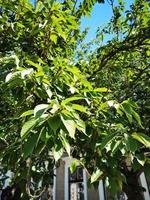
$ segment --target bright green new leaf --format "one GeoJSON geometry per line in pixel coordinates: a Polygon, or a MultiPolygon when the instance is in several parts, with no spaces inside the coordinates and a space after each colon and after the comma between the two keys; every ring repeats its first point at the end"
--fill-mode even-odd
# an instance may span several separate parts
{"type": "Polygon", "coordinates": [[[108,88],[102,87],[104,88],[98,88],[94,89],[94,92],[111,92],[108,88]]]}
{"type": "Polygon", "coordinates": [[[20,75],[20,71],[19,73],[18,71],[13,73],[12,72],[7,75],[5,81],[6,83],[11,81],[16,78],[16,77],[20,75]]]}
{"type": "Polygon", "coordinates": [[[19,118],[24,117],[34,114],[34,110],[29,110],[25,112],[20,116],[21,117],[19,118]]]}
{"type": "Polygon", "coordinates": [[[118,149],[122,149],[122,140],[121,139],[116,141],[115,139],[112,143],[111,146],[111,153],[114,154],[115,154],[115,153],[118,149]]]}
{"type": "Polygon", "coordinates": [[[30,60],[26,60],[26,62],[32,66],[33,66],[37,69],[39,70],[37,71],[42,71],[42,66],[38,65],[40,64],[34,63],[34,62],[30,60]]]}
{"type": "Polygon", "coordinates": [[[76,124],[77,124],[76,128],[80,131],[84,133],[86,136],[86,126],[85,122],[81,119],[77,119],[79,120],[76,120],[76,124]]]}
{"type": "Polygon", "coordinates": [[[52,150],[54,158],[56,162],[62,157],[63,153],[63,148],[62,148],[58,150],[57,148],[57,150],[53,148],[53,150],[52,150]]]}
{"type": "Polygon", "coordinates": [[[84,106],[76,104],[72,104],[71,106],[72,108],[81,112],[88,113],[87,110],[88,109],[84,106]]]}
{"type": "Polygon", "coordinates": [[[57,44],[57,35],[55,34],[51,34],[50,36],[50,40],[56,44],[57,44]]]}
{"type": "Polygon", "coordinates": [[[74,160],[71,165],[70,168],[71,173],[74,173],[76,169],[76,168],[79,164],[80,163],[76,160],[74,160]]]}

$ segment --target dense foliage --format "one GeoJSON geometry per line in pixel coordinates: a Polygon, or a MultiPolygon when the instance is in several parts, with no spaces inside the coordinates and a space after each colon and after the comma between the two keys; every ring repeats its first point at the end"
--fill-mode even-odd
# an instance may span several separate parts
{"type": "MultiPolygon", "coordinates": [[[[150,166],[149,152],[150,144],[150,137],[149,133],[150,127],[149,119],[150,105],[150,95],[149,80],[150,70],[149,66],[150,58],[150,24],[149,1],[136,0],[129,10],[125,10],[124,3],[120,0],[116,5],[113,1],[109,1],[113,11],[112,18],[107,26],[98,30],[94,48],[90,47],[91,43],[85,45],[83,43],[86,32],[81,33],[80,28],[81,16],[90,14],[92,7],[96,2],[103,3],[103,1],[89,0],[79,1],[61,1],[51,0],[37,1],[35,6],[26,0],[0,0],[0,83],[1,87],[0,106],[0,161],[2,169],[1,185],[4,181],[6,173],[9,170],[14,173],[12,183],[19,183],[22,191],[22,199],[29,199],[29,196],[40,194],[41,190],[48,188],[51,181],[49,177],[53,177],[53,169],[59,166],[59,162],[64,154],[74,157],[85,167],[92,183],[96,185],[100,179],[104,179],[108,185],[111,192],[115,194],[117,190],[124,190],[130,199],[132,199],[128,186],[136,188],[138,196],[140,196],[140,189],[137,180],[142,171],[147,172],[150,166]],[[107,34],[111,35],[111,40],[104,44],[103,40],[107,34]],[[91,51],[88,49],[96,49],[91,51]]],[[[73,172],[76,163],[71,166],[73,172]]],[[[139,198],[134,193],[134,199],[139,198]]]]}

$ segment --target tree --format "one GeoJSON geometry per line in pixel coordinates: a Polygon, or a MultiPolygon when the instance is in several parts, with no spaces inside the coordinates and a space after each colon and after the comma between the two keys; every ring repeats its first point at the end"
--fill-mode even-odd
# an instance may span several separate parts
{"type": "Polygon", "coordinates": [[[143,199],[137,179],[140,173],[148,168],[150,164],[149,157],[150,140],[149,135],[149,116],[147,110],[149,106],[149,89],[148,85],[149,65],[149,4],[145,1],[136,1],[124,17],[124,6],[122,0],[117,7],[110,1],[114,15],[106,28],[99,32],[97,41],[98,47],[94,52],[86,55],[78,54],[78,46],[82,44],[85,34],[80,32],[79,27],[82,15],[89,14],[95,1],[87,0],[78,5],[76,1],[37,1],[35,8],[28,0],[1,1],[0,21],[1,25],[0,33],[1,45],[0,55],[1,71],[0,75],[1,93],[1,125],[0,144],[1,154],[0,158],[3,174],[9,170],[14,173],[12,181],[20,185],[23,192],[22,199],[29,199],[26,193],[30,196],[39,196],[49,187],[50,181],[48,177],[53,177],[53,169],[59,165],[59,161],[65,153],[78,159],[82,166],[86,168],[92,183],[96,185],[100,179],[106,180],[112,193],[115,194],[118,189],[125,191],[129,199],[143,199]],[[113,39],[104,45],[100,45],[100,39],[107,33],[114,35],[113,39]],[[136,192],[129,190],[133,185],[137,188],[136,192]]]}
{"type": "MultiPolygon", "coordinates": [[[[144,171],[148,174],[149,172],[149,130],[150,130],[149,123],[149,72],[149,67],[149,22],[149,2],[141,1],[137,1],[132,5],[130,10],[125,10],[124,4],[120,0],[120,4],[116,7],[111,0],[110,2],[114,14],[109,24],[101,30],[99,30],[96,43],[98,46],[93,55],[94,56],[89,56],[89,66],[94,66],[93,69],[86,67],[85,68],[86,73],[89,74],[88,80],[94,80],[96,86],[105,86],[113,91],[112,99],[115,99],[120,102],[126,99],[123,103],[125,114],[128,119],[124,118],[123,112],[122,115],[123,117],[121,121],[123,125],[122,134],[120,130],[120,133],[114,137],[112,131],[112,134],[108,136],[107,144],[104,148],[107,153],[109,166],[114,165],[115,171],[119,167],[121,173],[125,175],[127,184],[123,184],[123,188],[129,199],[140,199],[144,198],[139,193],[141,192],[139,187],[138,180],[140,174],[144,171]],[[111,35],[112,39],[105,45],[101,45],[101,41],[104,37],[106,33],[111,35]],[[132,109],[127,105],[128,103],[134,107],[141,117],[141,123],[137,114],[132,113],[132,109]],[[124,162],[120,156],[128,157],[128,162],[124,162]],[[138,127],[134,120],[135,118],[141,125],[138,127]],[[132,193],[135,189],[137,195],[132,193]],[[137,141],[142,142],[141,146],[137,141]],[[110,160],[110,156],[112,156],[112,160],[110,160]],[[119,153],[120,148],[122,152],[119,153]]],[[[110,170],[110,179],[115,185],[116,172],[110,170]]],[[[116,107],[115,103],[111,101],[114,112],[116,112],[114,108],[116,107]]],[[[114,122],[116,119],[110,120],[114,127],[114,122]]]]}

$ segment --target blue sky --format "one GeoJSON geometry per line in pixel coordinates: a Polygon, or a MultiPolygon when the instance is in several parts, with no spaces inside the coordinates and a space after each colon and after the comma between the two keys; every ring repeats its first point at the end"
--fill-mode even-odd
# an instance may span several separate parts
{"type": "Polygon", "coordinates": [[[112,15],[112,10],[109,4],[107,2],[104,4],[100,4],[96,3],[96,4],[93,8],[91,15],[91,17],[83,17],[82,19],[81,26],[81,30],[83,30],[87,27],[90,27],[89,32],[86,39],[87,42],[92,39],[95,38],[96,34],[95,35],[97,28],[100,26],[104,26],[102,25],[107,24],[107,21],[108,23],[112,15]]]}
{"type": "MultiPolygon", "coordinates": [[[[95,38],[96,36],[96,31],[99,26],[103,26],[108,23],[112,15],[112,11],[111,7],[108,3],[107,0],[105,0],[105,3],[103,4],[96,3],[92,10],[91,17],[83,17],[82,20],[81,26],[81,30],[83,30],[87,27],[90,27],[89,32],[86,38],[86,42],[90,41],[90,40],[95,38]]],[[[133,0],[124,0],[127,9],[129,8],[129,4],[130,5],[135,1],[133,0]]],[[[115,0],[115,4],[117,1],[118,0],[115,0]]]]}

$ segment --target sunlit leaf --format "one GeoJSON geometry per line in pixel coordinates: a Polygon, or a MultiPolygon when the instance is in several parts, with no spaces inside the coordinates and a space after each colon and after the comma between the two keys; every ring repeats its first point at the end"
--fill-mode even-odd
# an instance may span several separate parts
{"type": "Polygon", "coordinates": [[[61,115],[61,119],[63,123],[69,134],[69,136],[75,139],[76,124],[74,120],[69,116],[62,114],[61,115]]]}
{"type": "Polygon", "coordinates": [[[150,148],[150,137],[142,133],[138,133],[134,132],[132,135],[132,137],[147,147],[150,148]]]}
{"type": "Polygon", "coordinates": [[[103,173],[104,172],[99,169],[98,169],[96,170],[95,170],[91,176],[91,183],[95,183],[93,182],[100,180],[101,176],[102,178],[103,173]]]}

